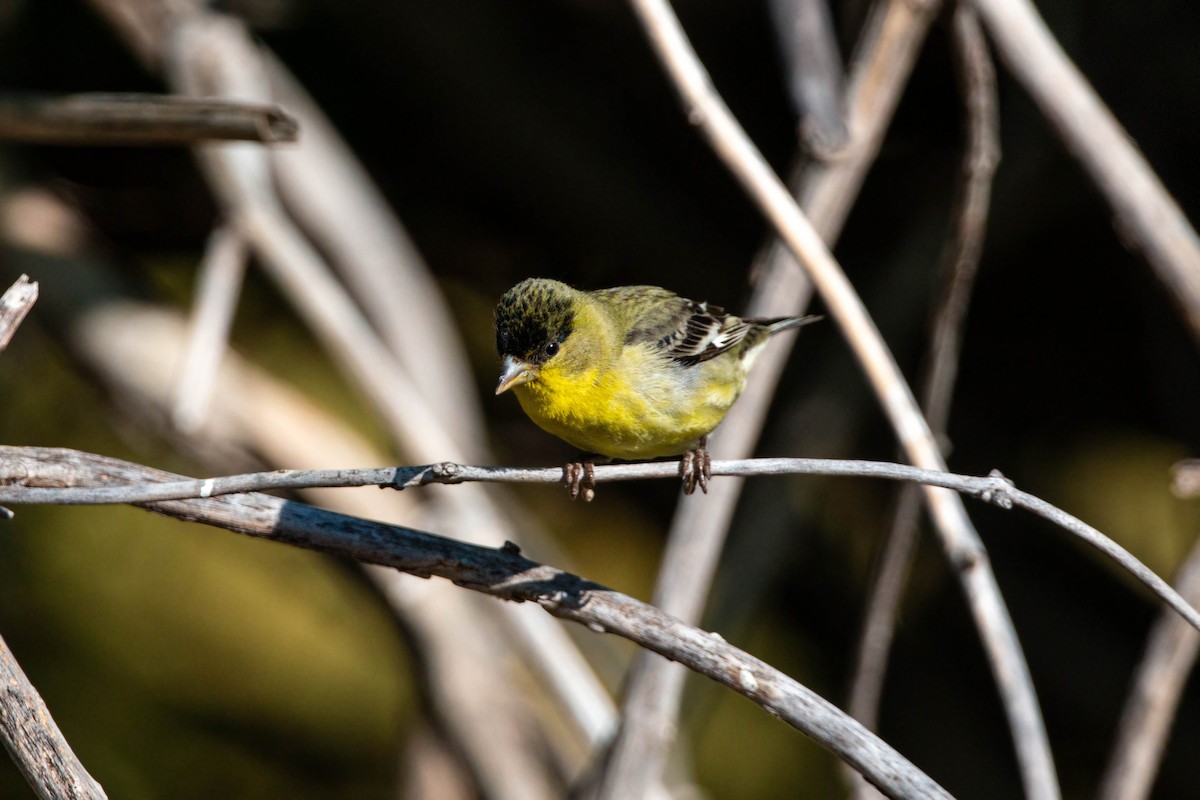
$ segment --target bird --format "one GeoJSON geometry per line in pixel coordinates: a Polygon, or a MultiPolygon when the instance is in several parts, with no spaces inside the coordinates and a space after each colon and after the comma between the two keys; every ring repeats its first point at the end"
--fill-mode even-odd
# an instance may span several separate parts
{"type": "Polygon", "coordinates": [[[512,389],[525,413],[536,425],[589,455],[564,467],[564,480],[573,498],[594,499],[594,463],[616,459],[628,461],[680,456],[680,474],[686,495],[700,488],[705,494],[712,469],[706,441],[744,389],[753,362],[771,336],[819,320],[816,315],[744,319],[710,303],[691,300],[654,285],[625,286],[587,291],[547,278],[527,278],[502,294],[495,311],[496,346],[502,363],[496,396],[512,389]]]}

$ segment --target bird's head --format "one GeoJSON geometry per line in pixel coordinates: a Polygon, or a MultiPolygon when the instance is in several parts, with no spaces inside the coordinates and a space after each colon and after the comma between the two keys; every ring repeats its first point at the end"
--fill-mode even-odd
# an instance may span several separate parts
{"type": "Polygon", "coordinates": [[[566,357],[562,352],[575,326],[576,319],[575,300],[578,292],[565,284],[549,279],[529,278],[516,285],[503,295],[496,308],[496,327],[497,349],[502,361],[502,369],[496,394],[538,379],[543,368],[551,361],[560,362],[566,357]]]}

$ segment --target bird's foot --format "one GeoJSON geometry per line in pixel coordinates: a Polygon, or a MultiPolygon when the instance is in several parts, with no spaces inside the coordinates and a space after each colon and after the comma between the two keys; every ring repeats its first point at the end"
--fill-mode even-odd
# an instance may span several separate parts
{"type": "Polygon", "coordinates": [[[680,461],[680,475],[683,485],[684,494],[692,495],[698,486],[703,493],[707,494],[707,487],[711,474],[711,457],[707,450],[707,436],[701,438],[697,447],[683,454],[680,461]]]}
{"type": "Polygon", "coordinates": [[[596,486],[593,460],[589,458],[581,461],[570,462],[564,465],[562,482],[567,488],[572,500],[582,497],[585,502],[590,502],[594,499],[596,486]]]}

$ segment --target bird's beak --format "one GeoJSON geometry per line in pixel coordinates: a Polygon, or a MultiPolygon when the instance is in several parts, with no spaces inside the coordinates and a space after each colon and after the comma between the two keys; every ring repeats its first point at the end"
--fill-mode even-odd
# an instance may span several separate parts
{"type": "Polygon", "coordinates": [[[536,366],[527,361],[521,360],[511,356],[505,356],[498,386],[495,393],[498,395],[514,387],[525,383],[535,378],[537,373],[536,366]]]}

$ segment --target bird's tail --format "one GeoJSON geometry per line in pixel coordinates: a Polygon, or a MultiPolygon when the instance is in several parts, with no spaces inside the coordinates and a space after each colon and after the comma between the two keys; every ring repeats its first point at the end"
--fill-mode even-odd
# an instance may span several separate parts
{"type": "Polygon", "coordinates": [[[804,326],[819,321],[825,318],[821,315],[808,315],[799,317],[783,317],[751,320],[755,323],[766,327],[769,335],[773,335],[783,331],[804,326]]]}

